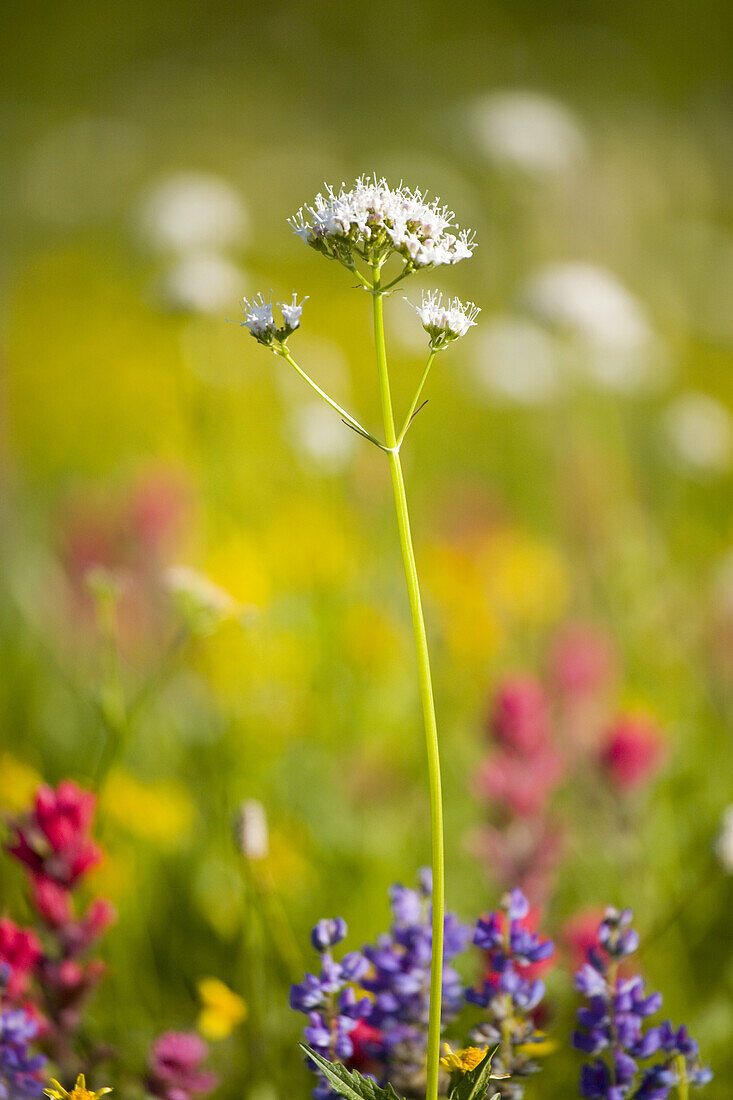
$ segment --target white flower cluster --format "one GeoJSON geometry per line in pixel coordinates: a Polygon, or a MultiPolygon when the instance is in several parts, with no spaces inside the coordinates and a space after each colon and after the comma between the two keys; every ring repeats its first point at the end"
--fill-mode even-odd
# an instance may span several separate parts
{"type": "Polygon", "coordinates": [[[295,216],[287,220],[302,241],[353,269],[355,253],[371,264],[393,253],[399,254],[410,268],[423,268],[455,263],[470,256],[475,246],[473,234],[458,229],[454,222],[454,213],[436,200],[428,201],[424,192],[403,187],[390,188],[384,178],[362,176],[348,191],[343,183],[338,193],[330,187],[317,195],[312,204],[302,207],[295,216]]]}
{"type": "Polygon", "coordinates": [[[299,327],[304,302],[308,299],[305,297],[299,304],[294,291],[292,301],[288,303],[275,303],[279,309],[282,316],[283,326],[278,326],[274,319],[272,301],[266,300],[261,292],[250,299],[244,298],[242,303],[245,319],[242,323],[259,342],[266,345],[283,342],[299,327]]]}
{"type": "Polygon", "coordinates": [[[422,301],[419,306],[409,303],[416,312],[430,338],[430,346],[435,350],[440,350],[452,341],[465,335],[471,327],[476,325],[476,319],[481,309],[471,302],[463,303],[457,298],[447,299],[444,305],[442,293],[435,291],[423,294],[422,301]]]}

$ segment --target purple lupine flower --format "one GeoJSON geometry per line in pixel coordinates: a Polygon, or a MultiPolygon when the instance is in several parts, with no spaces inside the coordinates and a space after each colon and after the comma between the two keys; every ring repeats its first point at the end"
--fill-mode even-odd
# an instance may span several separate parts
{"type": "Polygon", "coordinates": [[[311,942],[316,951],[323,952],[334,946],[336,946],[344,940],[347,934],[347,926],[343,918],[338,917],[330,919],[321,919],[311,931],[311,942]]]}
{"type": "MultiPolygon", "coordinates": [[[[374,996],[366,1023],[380,1034],[381,1040],[373,1046],[375,1056],[383,1065],[382,1081],[388,1080],[403,1095],[424,1095],[424,1068],[427,1033],[432,942],[431,913],[432,877],[428,869],[419,872],[417,890],[398,884],[390,889],[390,900],[393,920],[389,933],[380,936],[375,944],[364,947],[364,954],[371,965],[371,972],[362,981],[363,988],[374,996]]],[[[467,945],[471,930],[461,923],[453,913],[446,913],[444,925],[442,1020],[444,1024],[455,1017],[462,1004],[463,986],[459,975],[450,963],[467,945]]]]}
{"type": "Polygon", "coordinates": [[[711,1071],[698,1062],[698,1044],[689,1036],[685,1026],[675,1029],[669,1021],[644,1029],[646,1019],[661,1009],[662,999],[658,992],[646,996],[642,977],[621,978],[618,973],[618,963],[633,954],[640,939],[633,928],[631,911],[609,908],[599,929],[596,944],[588,950],[588,961],[576,973],[574,987],[588,999],[588,1004],[579,1008],[577,1015],[578,1028],[573,1035],[573,1046],[594,1059],[580,1069],[580,1094],[587,1100],[667,1100],[673,1087],[681,1083],[703,1085],[712,1078],[711,1071]],[[662,1058],[655,1064],[640,1070],[638,1063],[660,1054],[662,1058]]]}
{"type": "MultiPolygon", "coordinates": [[[[364,1019],[373,1007],[368,997],[358,997],[354,987],[365,976],[370,964],[360,952],[350,951],[339,962],[334,959],[329,949],[345,940],[348,929],[342,918],[318,921],[311,934],[311,942],[320,955],[320,974],[306,973],[301,982],[293,985],[290,991],[290,1006],[308,1016],[308,1024],[304,1029],[304,1038],[309,1045],[330,1061],[347,1062],[355,1051],[350,1035],[359,1021],[364,1019]]],[[[313,1100],[334,1100],[335,1094],[322,1074],[316,1073],[317,1083],[312,1092],[313,1100]]],[[[309,1068],[314,1069],[312,1061],[306,1059],[309,1068]]]]}
{"type": "Polygon", "coordinates": [[[23,1009],[7,1008],[0,1012],[0,1100],[34,1100],[43,1094],[43,1082],[40,1078],[40,1072],[47,1060],[41,1055],[31,1053],[29,1048],[37,1036],[37,1024],[23,1009]]]}
{"type": "Polygon", "coordinates": [[[527,1049],[540,1040],[532,1015],[544,996],[545,987],[532,968],[548,959],[555,949],[552,941],[542,939],[522,924],[530,911],[529,902],[521,890],[514,889],[502,899],[501,910],[478,919],[473,938],[473,943],[487,953],[488,973],[478,987],[466,991],[465,1000],[485,1010],[485,1019],[471,1033],[471,1042],[481,1046],[501,1044],[491,1064],[498,1074],[511,1074],[511,1081],[496,1081],[501,1100],[520,1100],[524,1093],[522,1080],[538,1068],[527,1049]]]}

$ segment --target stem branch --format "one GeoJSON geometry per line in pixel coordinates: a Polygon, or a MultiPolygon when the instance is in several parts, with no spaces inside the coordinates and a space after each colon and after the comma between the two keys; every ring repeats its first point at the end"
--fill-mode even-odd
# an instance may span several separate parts
{"type": "Polygon", "coordinates": [[[285,347],[276,353],[281,355],[311,387],[311,388],[353,428],[361,435],[383,450],[385,446],[374,436],[370,433],[352,416],[347,412],[324,391],[317,384],[299,365],[293,358],[288,349],[285,347]]]}
{"type": "Polygon", "coordinates": [[[433,362],[436,354],[436,349],[431,349],[425,368],[411,405],[405,418],[404,423],[397,440],[397,446],[400,446],[408,430],[433,362]]]}

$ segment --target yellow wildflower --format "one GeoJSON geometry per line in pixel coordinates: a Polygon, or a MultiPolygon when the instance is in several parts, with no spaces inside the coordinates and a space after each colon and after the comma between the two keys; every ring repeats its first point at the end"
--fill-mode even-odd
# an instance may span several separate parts
{"type": "Polygon", "coordinates": [[[441,1059],[441,1065],[451,1073],[465,1073],[477,1067],[486,1055],[488,1048],[469,1047],[454,1052],[448,1043],[444,1043],[445,1054],[441,1059]]]}
{"type": "Polygon", "coordinates": [[[558,1043],[554,1040],[549,1039],[544,1033],[536,1033],[536,1041],[526,1043],[517,1047],[517,1051],[522,1054],[532,1058],[537,1057],[544,1057],[554,1052],[558,1047],[558,1043]]]}
{"type": "Polygon", "coordinates": [[[247,1007],[243,999],[216,977],[206,977],[199,980],[197,985],[201,1006],[197,1021],[197,1028],[204,1037],[212,1041],[224,1039],[230,1035],[234,1028],[246,1018],[247,1007]]]}
{"type": "Polygon", "coordinates": [[[192,826],[195,812],[193,804],[185,788],[173,781],[159,781],[146,783],[124,769],[117,768],[110,773],[103,790],[101,799],[104,812],[120,826],[137,837],[161,844],[175,845],[186,838],[192,826]]]}
{"type": "Polygon", "coordinates": [[[42,782],[41,776],[33,768],[19,760],[8,752],[2,752],[0,756],[0,807],[14,811],[24,810],[31,801],[37,788],[42,782]]]}
{"type": "Polygon", "coordinates": [[[100,1097],[112,1091],[112,1089],[108,1087],[93,1091],[86,1088],[85,1074],[79,1074],[72,1090],[68,1091],[55,1079],[51,1079],[52,1088],[47,1088],[43,1090],[45,1095],[52,1100],[99,1100],[100,1097]]]}

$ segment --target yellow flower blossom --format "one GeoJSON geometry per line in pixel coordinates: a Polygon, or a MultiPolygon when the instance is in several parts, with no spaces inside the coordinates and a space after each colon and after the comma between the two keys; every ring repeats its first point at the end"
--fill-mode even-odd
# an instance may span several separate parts
{"type": "Polygon", "coordinates": [[[79,1074],[72,1090],[67,1090],[55,1079],[51,1079],[52,1088],[43,1089],[45,1095],[51,1100],[98,1100],[102,1096],[113,1091],[109,1086],[96,1091],[87,1089],[84,1074],[79,1074]]]}
{"type": "Polygon", "coordinates": [[[554,1040],[550,1039],[543,1033],[537,1033],[537,1041],[523,1044],[516,1048],[518,1052],[531,1058],[548,1056],[558,1049],[558,1043],[554,1040]]]}
{"type": "Polygon", "coordinates": [[[0,756],[0,807],[13,811],[20,811],[26,808],[31,801],[37,788],[42,782],[40,774],[31,767],[7,752],[2,752],[0,756]]]}
{"type": "Polygon", "coordinates": [[[173,781],[144,782],[124,769],[117,768],[110,773],[102,792],[101,800],[102,810],[121,827],[136,836],[161,845],[174,845],[189,834],[194,818],[195,811],[193,803],[185,788],[173,781]]]}
{"type": "Polygon", "coordinates": [[[197,1028],[204,1037],[212,1041],[221,1040],[229,1036],[235,1027],[245,1019],[247,1014],[247,1007],[243,999],[216,977],[205,977],[196,982],[201,1003],[201,1007],[197,1020],[197,1028]]]}
{"type": "Polygon", "coordinates": [[[542,627],[555,621],[565,608],[568,596],[569,582],[564,563],[553,547],[520,530],[506,529],[490,533],[479,548],[479,558],[489,599],[500,615],[506,615],[518,623],[542,627]]]}
{"type": "Polygon", "coordinates": [[[451,1073],[465,1073],[477,1067],[486,1055],[488,1048],[469,1047],[454,1052],[448,1043],[444,1043],[445,1054],[441,1059],[441,1065],[451,1073]]]}

